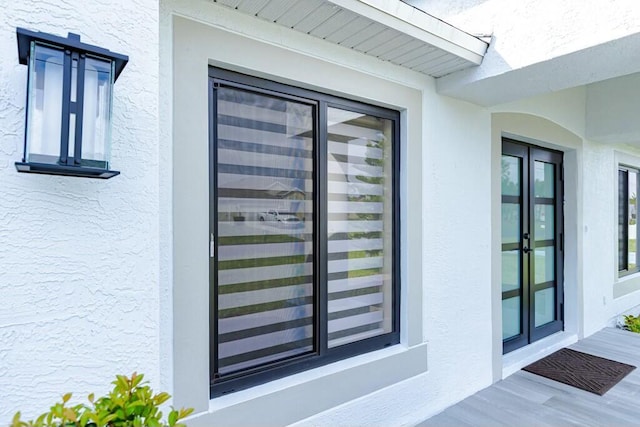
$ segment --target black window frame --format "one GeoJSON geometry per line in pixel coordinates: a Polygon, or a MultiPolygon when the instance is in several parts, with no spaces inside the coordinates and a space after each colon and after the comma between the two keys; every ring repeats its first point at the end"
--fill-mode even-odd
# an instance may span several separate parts
{"type": "MultiPolygon", "coordinates": [[[[209,144],[210,232],[217,236],[217,191],[214,173],[216,169],[216,142],[217,134],[216,88],[222,86],[232,87],[306,103],[314,106],[316,132],[314,136],[314,156],[313,160],[314,200],[314,335],[317,351],[312,354],[306,354],[271,363],[267,366],[249,369],[241,372],[221,376],[216,373],[216,354],[217,316],[215,309],[218,295],[215,280],[217,276],[217,255],[209,258],[209,276],[210,302],[209,307],[210,397],[212,398],[251,387],[341,360],[378,350],[400,343],[400,294],[401,290],[400,255],[400,150],[400,112],[387,108],[277,82],[215,67],[209,65],[209,144]],[[391,120],[393,124],[392,168],[390,172],[392,181],[392,248],[390,252],[392,267],[392,328],[391,332],[328,349],[327,314],[328,294],[327,290],[328,276],[328,245],[327,232],[328,214],[327,163],[328,159],[327,126],[327,113],[329,108],[338,108],[391,120]]],[[[214,254],[219,253],[216,240],[214,254]]]]}
{"type": "MultiPolygon", "coordinates": [[[[640,169],[635,167],[620,164],[618,167],[618,262],[618,276],[622,277],[636,273],[640,271],[640,264],[636,258],[636,267],[629,270],[629,250],[628,246],[629,238],[629,225],[627,219],[629,215],[629,196],[630,192],[628,174],[630,171],[636,173],[636,184],[635,188],[636,200],[640,193],[640,169]]],[[[640,241],[640,228],[637,224],[638,219],[637,204],[636,205],[636,257],[638,253],[638,244],[640,241]]]]}

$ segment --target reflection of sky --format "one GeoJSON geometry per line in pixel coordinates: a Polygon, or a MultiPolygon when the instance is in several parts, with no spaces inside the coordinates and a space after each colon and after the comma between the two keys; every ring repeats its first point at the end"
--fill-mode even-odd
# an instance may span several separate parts
{"type": "Polygon", "coordinates": [[[546,197],[553,198],[555,193],[554,184],[555,186],[554,177],[554,173],[555,165],[551,163],[546,163],[539,161],[535,161],[534,169],[535,185],[535,197],[546,197]]]}

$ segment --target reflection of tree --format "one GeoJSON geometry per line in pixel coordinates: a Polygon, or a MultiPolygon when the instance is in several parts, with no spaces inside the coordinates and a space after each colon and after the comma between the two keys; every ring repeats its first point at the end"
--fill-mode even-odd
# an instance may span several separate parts
{"type": "Polygon", "coordinates": [[[537,197],[548,197],[553,198],[554,196],[555,165],[553,164],[536,161],[536,165],[534,185],[535,195],[537,197]]]}
{"type": "Polygon", "coordinates": [[[501,174],[502,190],[502,194],[508,194],[512,195],[519,194],[519,188],[516,183],[519,177],[511,177],[511,170],[509,162],[503,157],[501,161],[501,174]]]}
{"type": "MultiPolygon", "coordinates": [[[[381,132],[377,132],[377,139],[367,141],[367,153],[372,153],[381,152],[380,158],[370,157],[365,157],[364,161],[368,166],[381,168],[381,176],[374,176],[356,175],[356,179],[363,183],[375,185],[380,187],[384,190],[385,179],[384,174],[385,158],[387,154],[385,145],[387,144],[386,138],[381,132]]],[[[384,194],[380,195],[370,194],[358,194],[354,195],[350,193],[348,200],[351,201],[384,203],[384,194]]],[[[376,239],[382,237],[382,232],[376,231],[349,232],[349,239],[376,239]]],[[[368,221],[383,220],[384,213],[357,213],[349,215],[361,221],[368,221]]],[[[349,257],[362,257],[360,256],[373,257],[382,256],[384,249],[372,249],[359,252],[351,252],[349,257]]],[[[369,274],[379,273],[381,269],[377,268],[371,270],[369,274]]]]}

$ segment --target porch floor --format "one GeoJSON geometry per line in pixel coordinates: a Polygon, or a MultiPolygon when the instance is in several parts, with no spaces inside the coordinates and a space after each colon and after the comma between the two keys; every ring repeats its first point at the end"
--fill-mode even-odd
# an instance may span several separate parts
{"type": "Polygon", "coordinates": [[[420,427],[510,426],[640,426],[640,335],[613,328],[606,328],[568,347],[570,348],[632,365],[638,367],[604,395],[600,396],[560,383],[521,370],[419,424],[420,427]]]}

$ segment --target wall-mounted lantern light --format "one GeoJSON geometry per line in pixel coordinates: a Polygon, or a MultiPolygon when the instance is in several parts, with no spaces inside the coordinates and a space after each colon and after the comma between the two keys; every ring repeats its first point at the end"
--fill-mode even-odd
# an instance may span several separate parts
{"type": "Polygon", "coordinates": [[[110,156],[112,89],[114,83],[128,62],[127,56],[111,52],[106,49],[82,43],[78,34],[69,33],[67,38],[18,28],[17,33],[19,60],[21,64],[28,65],[27,106],[24,153],[22,162],[15,162],[18,172],[25,172],[100,178],[109,178],[118,175],[118,171],[110,170],[110,156]]]}

